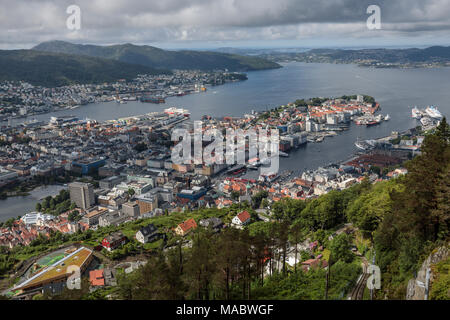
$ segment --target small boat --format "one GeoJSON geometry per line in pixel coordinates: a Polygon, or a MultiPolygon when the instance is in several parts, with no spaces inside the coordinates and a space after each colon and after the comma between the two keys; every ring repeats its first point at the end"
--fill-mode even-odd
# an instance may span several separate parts
{"type": "Polygon", "coordinates": [[[390,117],[388,113],[384,118],[385,121],[389,121],[390,119],[390,117]]]}
{"type": "Polygon", "coordinates": [[[417,107],[414,107],[411,112],[412,112],[412,118],[419,119],[422,117],[421,113],[417,107]]]}

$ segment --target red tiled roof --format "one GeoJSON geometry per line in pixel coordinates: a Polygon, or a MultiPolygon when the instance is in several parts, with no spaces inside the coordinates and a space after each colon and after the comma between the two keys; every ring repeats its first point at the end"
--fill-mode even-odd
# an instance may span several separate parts
{"type": "Polygon", "coordinates": [[[98,270],[94,270],[90,271],[89,275],[90,279],[90,282],[92,286],[104,286],[105,284],[103,273],[104,270],[102,269],[98,270]]]}
{"type": "Polygon", "coordinates": [[[196,228],[197,228],[197,225],[194,219],[191,218],[180,224],[179,225],[183,232],[186,232],[191,229],[196,228]]]}
{"type": "Polygon", "coordinates": [[[249,219],[250,219],[250,214],[246,211],[242,211],[244,212],[240,212],[237,216],[240,220],[243,223],[249,219]]]}

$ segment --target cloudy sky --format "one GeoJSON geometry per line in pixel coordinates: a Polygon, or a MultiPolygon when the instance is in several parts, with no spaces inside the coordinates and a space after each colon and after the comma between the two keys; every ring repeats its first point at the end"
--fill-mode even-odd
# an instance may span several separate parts
{"type": "Polygon", "coordinates": [[[229,46],[240,47],[325,47],[348,46],[391,46],[450,45],[450,0],[67,0],[0,0],[0,49],[29,48],[43,41],[56,40],[65,40],[80,43],[111,44],[124,43],[148,44],[168,48],[208,48],[229,46]],[[65,24],[69,15],[65,12],[69,5],[78,5],[81,11],[81,30],[69,30],[65,24]],[[381,30],[368,30],[366,23],[369,16],[366,11],[369,5],[378,5],[381,10],[381,30]]]}

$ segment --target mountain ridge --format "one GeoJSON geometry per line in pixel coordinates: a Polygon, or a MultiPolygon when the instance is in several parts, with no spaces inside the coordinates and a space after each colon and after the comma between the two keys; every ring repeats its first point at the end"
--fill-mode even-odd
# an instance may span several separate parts
{"type": "Polygon", "coordinates": [[[73,84],[79,84],[112,82],[121,79],[131,80],[139,74],[166,74],[171,73],[170,71],[120,62],[115,60],[59,53],[44,52],[33,50],[0,50],[0,81],[25,81],[34,85],[38,85],[51,87],[56,86],[61,86],[73,84]]]}
{"type": "Polygon", "coordinates": [[[166,50],[151,46],[145,45],[136,45],[129,43],[103,46],[88,44],[76,44],[64,41],[55,40],[41,43],[30,49],[47,52],[72,54],[89,56],[116,60],[127,63],[142,65],[155,68],[169,69],[204,70],[227,69],[230,71],[250,71],[268,69],[280,68],[280,64],[258,57],[252,57],[240,55],[209,51],[179,50],[166,50]]]}

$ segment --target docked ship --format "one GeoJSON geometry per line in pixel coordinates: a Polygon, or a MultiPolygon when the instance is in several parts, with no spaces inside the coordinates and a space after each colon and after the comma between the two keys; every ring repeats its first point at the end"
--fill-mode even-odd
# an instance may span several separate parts
{"type": "Polygon", "coordinates": [[[412,118],[419,119],[423,116],[422,115],[420,111],[417,107],[414,107],[412,110],[412,118]]]}
{"type": "Polygon", "coordinates": [[[439,110],[434,106],[429,106],[423,110],[420,110],[416,107],[415,106],[412,110],[412,117],[419,120],[423,118],[424,117],[428,117],[433,119],[437,119],[439,120],[443,118],[443,116],[439,110]]]}
{"type": "Polygon", "coordinates": [[[52,116],[49,123],[51,125],[62,125],[60,124],[75,122],[79,120],[79,118],[72,115],[69,115],[65,116],[59,116],[61,117],[52,116]]]}
{"type": "Polygon", "coordinates": [[[266,182],[271,183],[278,179],[280,176],[279,174],[275,173],[270,173],[266,174],[260,174],[258,180],[262,182],[266,182]]]}
{"type": "Polygon", "coordinates": [[[160,97],[155,97],[143,96],[140,98],[140,102],[149,103],[154,103],[156,104],[165,103],[165,99],[160,97]]]}
{"type": "Polygon", "coordinates": [[[359,149],[364,151],[369,150],[373,148],[374,148],[374,143],[373,141],[365,140],[367,141],[362,141],[358,139],[355,143],[355,146],[359,149]]]}
{"type": "Polygon", "coordinates": [[[182,115],[186,117],[190,117],[190,112],[186,109],[172,107],[164,110],[164,113],[171,115],[182,115]]]}
{"type": "Polygon", "coordinates": [[[382,115],[379,115],[374,118],[370,120],[368,120],[367,124],[366,122],[366,126],[372,126],[377,125],[381,123],[383,119],[382,115]]]}
{"type": "Polygon", "coordinates": [[[374,116],[372,115],[363,115],[365,116],[358,117],[354,119],[355,124],[360,125],[362,125],[371,126],[380,124],[383,120],[387,120],[386,121],[390,119],[389,115],[385,116],[381,115],[374,116]]]}
{"type": "Polygon", "coordinates": [[[430,106],[426,108],[425,111],[428,116],[435,119],[442,119],[443,115],[439,112],[437,108],[433,106],[430,106]]]}
{"type": "Polygon", "coordinates": [[[367,124],[367,120],[363,119],[356,119],[355,122],[356,125],[365,125],[367,124]]]}
{"type": "Polygon", "coordinates": [[[366,123],[366,126],[372,126],[380,124],[380,121],[372,120],[374,121],[370,121],[366,123]]]}

